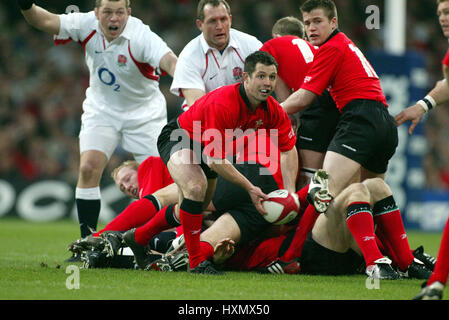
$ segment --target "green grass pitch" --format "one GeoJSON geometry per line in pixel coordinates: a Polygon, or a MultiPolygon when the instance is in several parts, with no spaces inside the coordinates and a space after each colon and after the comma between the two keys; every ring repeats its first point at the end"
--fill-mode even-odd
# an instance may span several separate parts
{"type": "MultiPolygon", "coordinates": [[[[47,223],[32,223],[21,220],[4,218],[0,220],[0,300],[7,300],[409,300],[419,292],[422,280],[380,281],[377,288],[371,283],[371,289],[367,288],[367,278],[362,275],[350,276],[267,275],[245,272],[227,272],[225,276],[194,275],[186,273],[165,273],[153,271],[106,269],[79,270],[79,289],[73,287],[71,266],[81,267],[81,263],[67,263],[63,261],[70,256],[66,249],[68,244],[79,237],[79,229],[76,223],[69,220],[47,223]]],[[[411,248],[415,248],[422,244],[428,253],[436,257],[442,233],[425,233],[412,231],[408,233],[411,248]]],[[[448,299],[449,291],[446,287],[444,298],[448,299]]]]}

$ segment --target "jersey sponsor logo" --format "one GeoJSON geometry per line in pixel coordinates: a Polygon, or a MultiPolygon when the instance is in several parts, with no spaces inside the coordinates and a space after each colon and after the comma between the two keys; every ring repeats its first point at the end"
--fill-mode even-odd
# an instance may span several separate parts
{"type": "Polygon", "coordinates": [[[127,61],[127,57],[121,54],[118,57],[118,58],[117,62],[119,67],[123,67],[126,66],[127,61]]]}
{"type": "Polygon", "coordinates": [[[239,81],[242,80],[243,75],[243,71],[241,67],[236,67],[234,68],[233,69],[233,76],[235,81],[239,81]]]}
{"type": "Polygon", "coordinates": [[[218,74],[218,73],[214,75],[209,78],[209,80],[211,80],[215,78],[218,74]]]}
{"type": "Polygon", "coordinates": [[[98,70],[98,76],[101,82],[104,84],[113,88],[113,90],[119,92],[120,90],[120,84],[117,84],[116,82],[116,78],[114,74],[106,68],[103,67],[98,70]]]}

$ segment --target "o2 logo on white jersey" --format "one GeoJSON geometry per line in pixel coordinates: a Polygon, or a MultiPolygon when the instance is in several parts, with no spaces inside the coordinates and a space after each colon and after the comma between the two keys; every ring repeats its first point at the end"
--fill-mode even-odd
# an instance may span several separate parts
{"type": "Polygon", "coordinates": [[[112,86],[114,91],[120,92],[120,84],[115,83],[116,79],[115,75],[110,71],[106,68],[103,67],[98,70],[98,76],[101,82],[106,85],[111,86],[112,86]]]}

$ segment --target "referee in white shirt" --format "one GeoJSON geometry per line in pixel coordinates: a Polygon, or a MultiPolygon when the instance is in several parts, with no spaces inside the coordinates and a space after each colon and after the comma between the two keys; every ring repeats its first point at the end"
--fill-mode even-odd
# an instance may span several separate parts
{"type": "Polygon", "coordinates": [[[247,56],[261,48],[262,43],[255,37],[231,28],[232,18],[230,6],[225,0],[200,0],[197,9],[196,25],[202,33],[188,43],[180,53],[170,91],[174,94],[185,97],[184,110],[191,106],[196,100],[205,94],[219,87],[232,84],[242,80],[244,62],[247,56]]]}
{"type": "Polygon", "coordinates": [[[90,80],[83,106],[82,124],[79,137],[80,145],[80,170],[75,195],[82,238],[90,234],[89,228],[96,229],[101,206],[99,184],[104,169],[116,147],[121,143],[123,148],[132,154],[139,163],[151,156],[159,157],[156,144],[159,133],[167,121],[166,101],[159,88],[159,68],[173,76],[177,57],[161,38],[150,30],[141,20],[131,16],[130,0],[96,0],[94,11],[87,13],[75,13],[56,15],[34,4],[32,0],[17,0],[23,15],[29,24],[38,29],[54,35],[56,44],[77,41],[85,51],[85,60],[90,72],[90,80]]]}

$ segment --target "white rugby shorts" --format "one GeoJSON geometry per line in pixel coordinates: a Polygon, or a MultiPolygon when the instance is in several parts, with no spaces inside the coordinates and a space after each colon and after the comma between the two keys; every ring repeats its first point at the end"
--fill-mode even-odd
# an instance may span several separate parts
{"type": "Polygon", "coordinates": [[[133,154],[136,161],[140,163],[150,156],[159,156],[157,148],[157,139],[162,129],[167,122],[166,114],[162,115],[157,118],[143,117],[131,119],[126,119],[126,114],[114,116],[114,115],[99,112],[99,111],[90,110],[84,112],[81,118],[81,128],[79,136],[80,154],[89,150],[95,150],[103,152],[109,160],[116,148],[120,143],[124,150],[133,154]]]}

